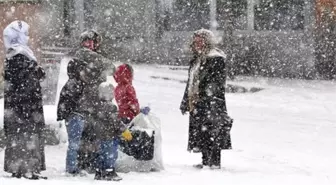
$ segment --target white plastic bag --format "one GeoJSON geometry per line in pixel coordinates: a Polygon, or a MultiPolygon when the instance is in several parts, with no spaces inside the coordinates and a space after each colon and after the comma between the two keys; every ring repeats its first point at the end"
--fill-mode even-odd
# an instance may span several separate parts
{"type": "Polygon", "coordinates": [[[120,151],[119,150],[119,155],[118,159],[116,163],[116,167],[117,171],[127,172],[131,171],[146,172],[155,171],[159,171],[164,169],[162,155],[162,145],[161,124],[159,118],[150,113],[149,115],[145,115],[141,113],[133,119],[131,123],[132,124],[133,124],[132,130],[138,130],[147,131],[148,134],[151,134],[154,129],[155,133],[154,152],[154,157],[152,160],[148,161],[141,161],[137,160],[132,157],[128,156],[120,151]]]}

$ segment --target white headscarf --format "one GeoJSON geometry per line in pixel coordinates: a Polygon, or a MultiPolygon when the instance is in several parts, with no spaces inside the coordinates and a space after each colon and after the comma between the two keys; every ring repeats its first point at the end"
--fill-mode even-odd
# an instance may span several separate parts
{"type": "Polygon", "coordinates": [[[3,37],[4,43],[6,50],[6,58],[11,58],[17,54],[21,54],[26,56],[31,60],[32,60],[36,61],[36,57],[34,55],[33,51],[28,47],[29,35],[29,26],[26,22],[18,20],[11,23],[4,29],[3,33],[3,37]]]}

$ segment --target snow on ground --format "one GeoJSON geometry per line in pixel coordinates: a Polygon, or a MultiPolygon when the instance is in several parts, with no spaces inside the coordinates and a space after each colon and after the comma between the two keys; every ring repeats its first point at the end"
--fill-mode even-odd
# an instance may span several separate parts
{"type": "MultiPolygon", "coordinates": [[[[240,78],[230,83],[239,85],[261,87],[266,89],[257,93],[233,94],[227,94],[227,102],[229,113],[235,120],[232,132],[233,150],[222,152],[222,161],[223,169],[216,171],[206,169],[198,170],[191,168],[192,164],[200,162],[200,155],[187,153],[188,116],[182,116],[178,108],[186,84],[175,81],[151,78],[151,76],[158,76],[176,79],[185,80],[187,75],[186,71],[178,70],[169,70],[165,67],[140,65],[135,67],[135,87],[142,106],[150,105],[154,114],[161,118],[163,139],[163,156],[166,169],[162,172],[150,173],[134,173],[120,174],[124,179],[120,184],[154,185],[189,184],[195,185],[202,184],[220,185],[224,184],[269,185],[310,184],[314,185],[319,184],[332,185],[336,183],[335,173],[336,169],[336,115],[336,100],[335,96],[336,82],[318,81],[286,80],[259,78],[240,78]]],[[[97,182],[93,180],[93,176],[75,178],[64,175],[66,144],[56,146],[48,146],[46,150],[48,170],[43,173],[48,176],[49,180],[34,181],[18,180],[7,178],[8,174],[0,171],[0,184],[7,185],[39,185],[54,184],[71,185],[108,184],[114,182],[97,182]]],[[[46,108],[46,119],[52,121],[56,113],[54,107],[50,106],[46,108]]],[[[0,168],[3,169],[3,151],[0,151],[0,168]]],[[[61,75],[63,84],[65,78],[61,75]]]]}

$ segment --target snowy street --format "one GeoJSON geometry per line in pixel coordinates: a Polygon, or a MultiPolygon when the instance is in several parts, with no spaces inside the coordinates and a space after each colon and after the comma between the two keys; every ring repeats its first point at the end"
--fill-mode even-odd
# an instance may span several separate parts
{"type": "MultiPolygon", "coordinates": [[[[202,185],[206,184],[213,185],[236,185],[240,184],[253,185],[295,185],[299,184],[310,185],[331,185],[336,184],[336,178],[335,174],[336,168],[336,115],[336,83],[328,81],[313,81],[273,79],[246,77],[240,77],[233,81],[228,81],[229,84],[235,84],[247,87],[259,87],[265,89],[255,93],[226,93],[229,115],[235,120],[231,131],[232,137],[233,150],[222,152],[222,170],[216,170],[205,169],[201,170],[194,169],[192,165],[200,162],[200,154],[187,153],[188,116],[182,116],[179,110],[180,102],[186,85],[182,81],[187,79],[187,70],[171,70],[166,67],[139,65],[134,67],[135,80],[134,84],[141,106],[151,105],[152,112],[160,118],[162,123],[164,164],[166,169],[162,172],[144,173],[131,172],[126,174],[120,173],[124,180],[118,184],[147,185],[202,185]],[[153,78],[158,76],[163,78],[153,78]]],[[[8,178],[9,174],[3,173],[3,164],[4,152],[0,148],[0,185],[74,185],[106,184],[114,182],[98,182],[93,180],[93,176],[83,177],[67,177],[64,172],[65,164],[66,143],[58,146],[46,146],[46,155],[47,171],[42,173],[50,179],[37,181],[20,180],[8,178]]],[[[50,108],[45,112],[47,123],[51,124],[48,120],[56,117],[54,109],[50,108]]],[[[65,80],[61,80],[63,84],[65,80]]]]}

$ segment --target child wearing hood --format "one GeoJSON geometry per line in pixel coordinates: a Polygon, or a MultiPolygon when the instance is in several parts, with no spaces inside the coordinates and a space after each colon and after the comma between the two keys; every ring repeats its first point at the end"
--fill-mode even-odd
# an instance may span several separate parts
{"type": "Polygon", "coordinates": [[[113,76],[117,84],[117,85],[114,91],[116,101],[118,105],[119,109],[119,118],[121,118],[122,119],[124,123],[130,123],[136,115],[137,116],[140,112],[146,115],[149,113],[150,109],[149,107],[145,107],[141,109],[140,108],[135,89],[133,86],[132,81],[133,81],[134,71],[131,65],[127,64],[121,64],[116,70],[116,71],[113,76]]]}

